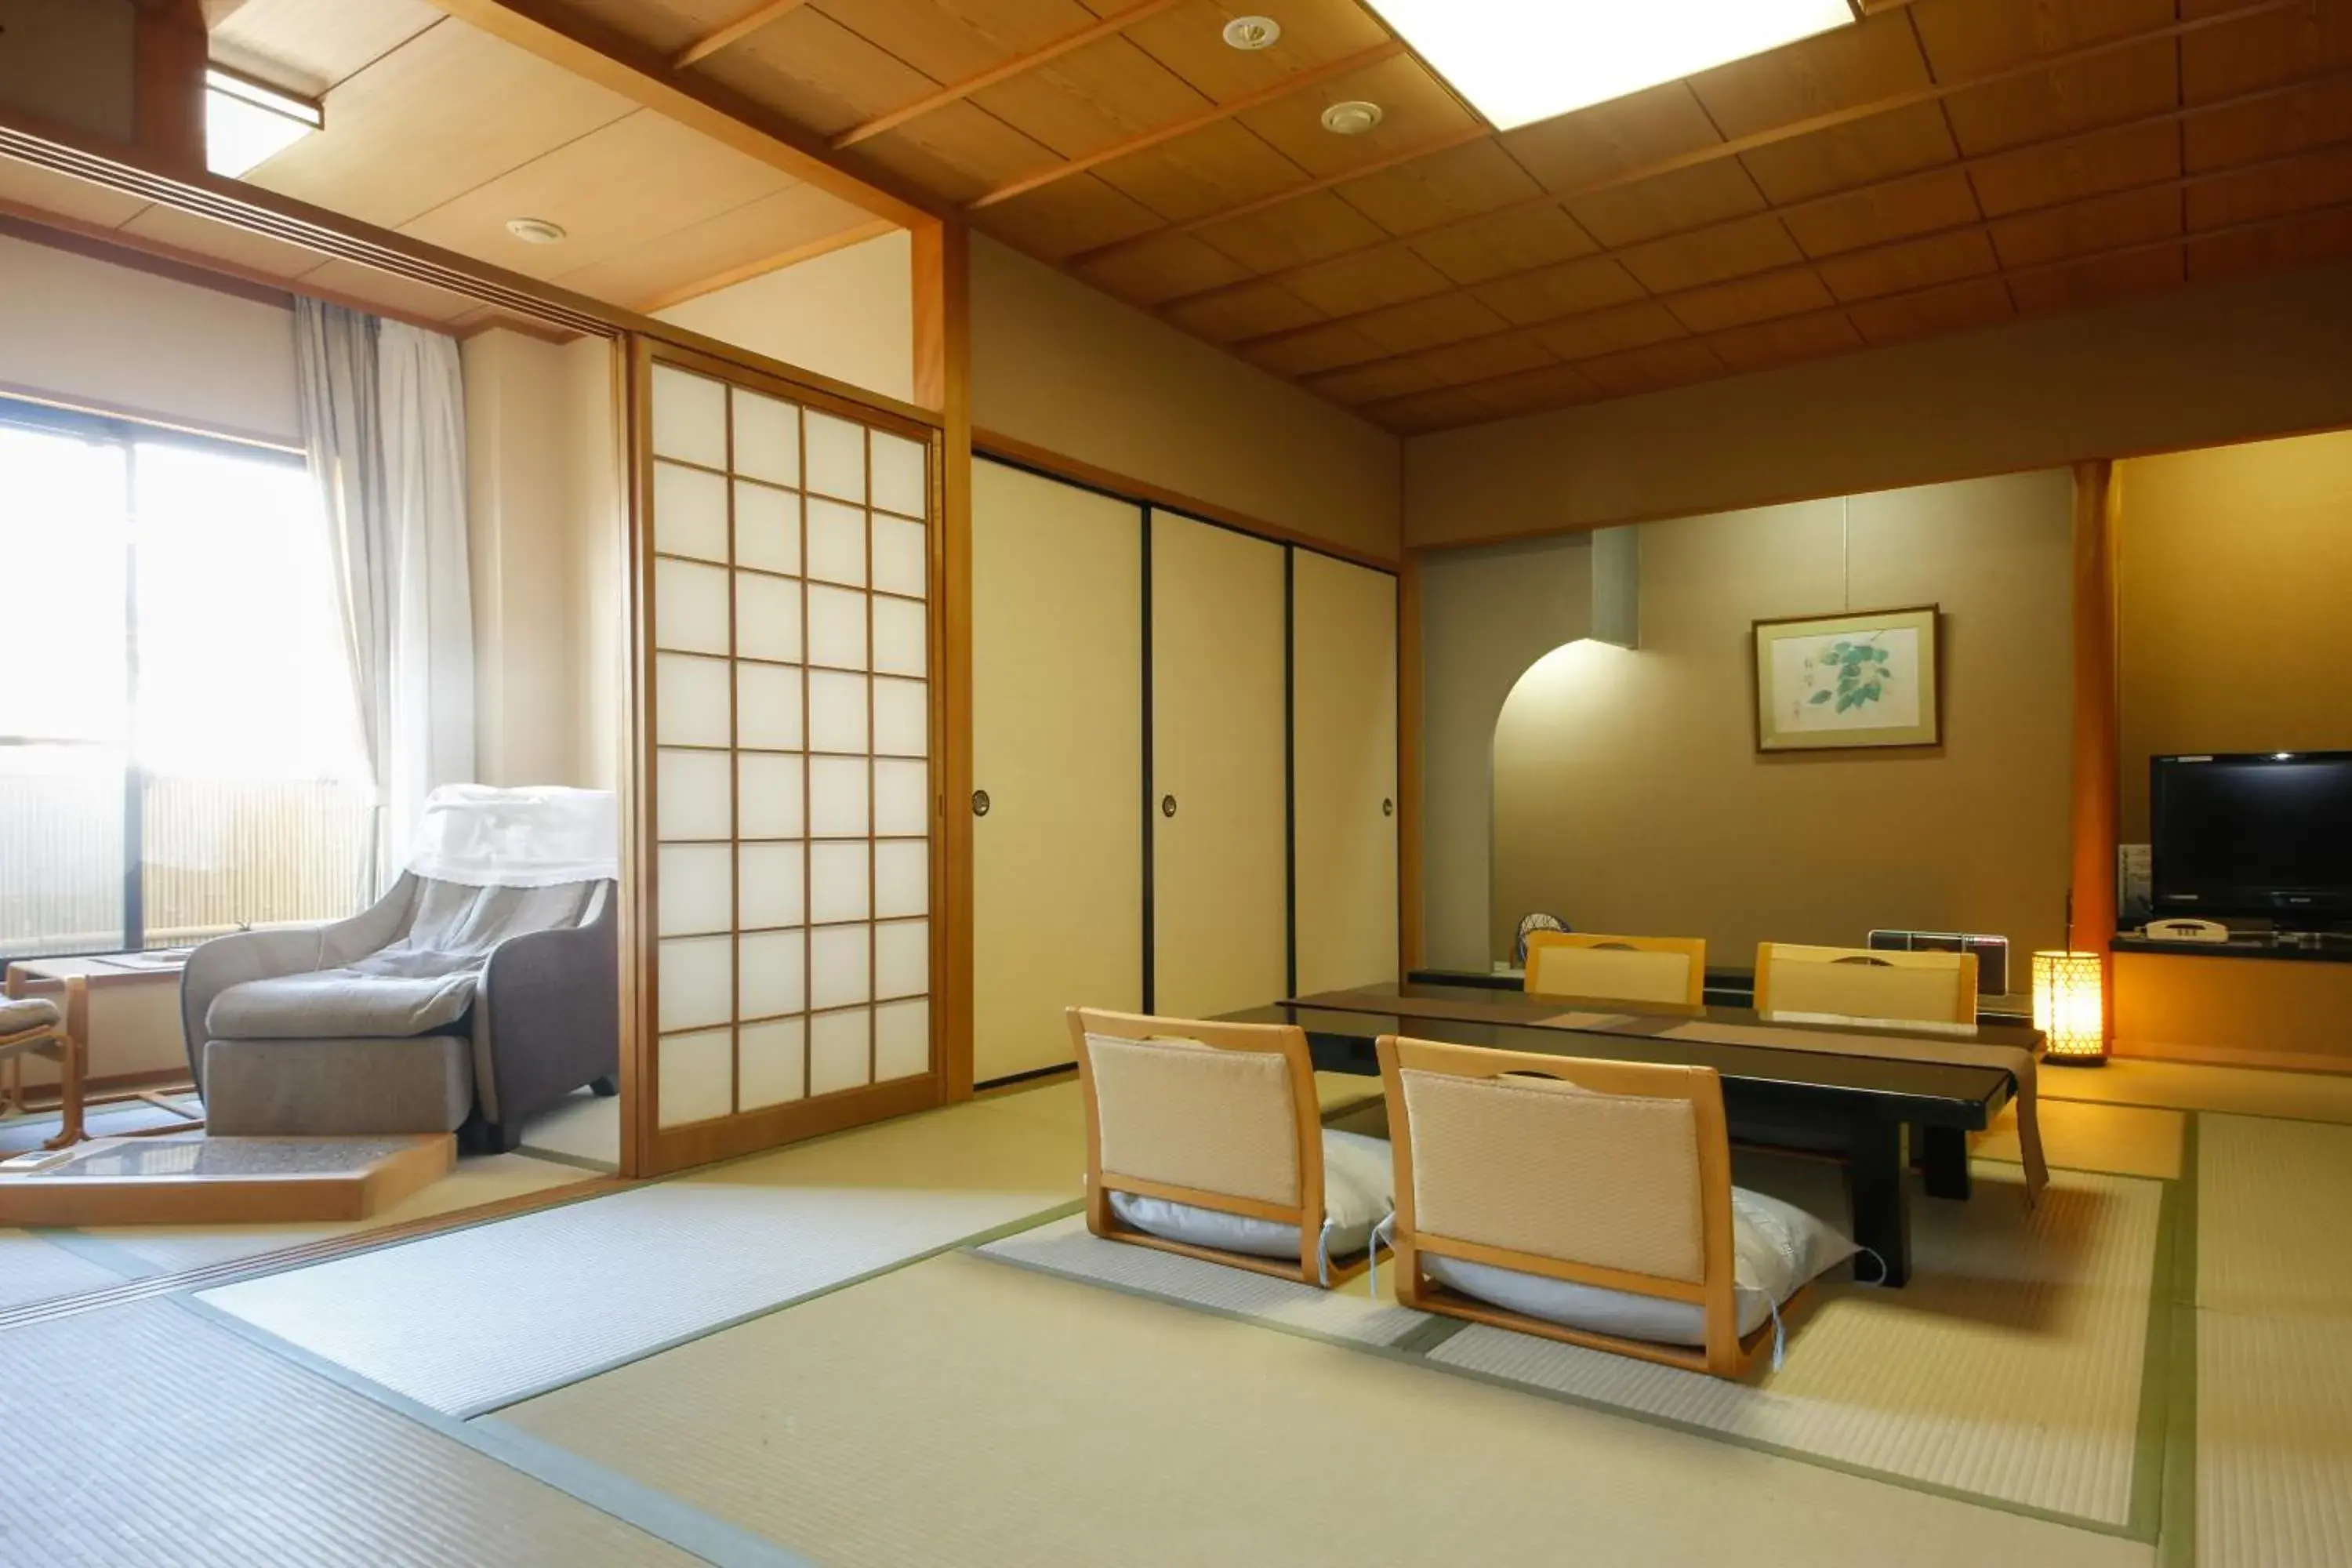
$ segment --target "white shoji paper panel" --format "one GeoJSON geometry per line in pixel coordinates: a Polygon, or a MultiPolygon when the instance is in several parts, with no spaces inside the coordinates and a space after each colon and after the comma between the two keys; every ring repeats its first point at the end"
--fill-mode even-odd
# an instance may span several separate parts
{"type": "Polygon", "coordinates": [[[806,1008],[805,932],[796,930],[748,933],[739,938],[739,1017],[755,1018],[803,1012],[806,1008]]]}
{"type": "Polygon", "coordinates": [[[927,921],[882,922],[875,927],[874,989],[877,999],[901,998],[923,994],[929,990],[929,927],[927,921]]]}
{"type": "Polygon", "coordinates": [[[813,496],[807,503],[807,574],[808,577],[854,586],[864,586],[866,581],[866,513],[861,509],[813,496]]]}
{"type": "Polygon", "coordinates": [[[665,936],[726,931],[732,926],[732,849],[723,845],[664,845],[658,851],[658,891],[657,931],[665,936]]]}
{"type": "Polygon", "coordinates": [[[799,663],[803,654],[801,582],[749,572],[735,573],[737,619],[735,632],[736,652],[741,658],[799,663]]]}
{"type": "Polygon", "coordinates": [[[864,754],[868,749],[867,700],[868,678],[862,674],[814,670],[809,673],[809,748],[814,751],[864,754]]]}
{"type": "Polygon", "coordinates": [[[806,489],[813,494],[828,496],[863,504],[866,492],[866,432],[864,426],[810,410],[804,421],[806,489]]]}
{"type": "Polygon", "coordinates": [[[872,519],[872,586],[878,591],[919,598],[928,597],[927,532],[921,524],[877,513],[872,519]]]}
{"type": "Polygon", "coordinates": [[[658,1027],[665,1032],[725,1024],[734,1016],[732,938],[721,936],[664,940],[657,946],[658,1027]]]}
{"type": "Polygon", "coordinates": [[[721,383],[667,366],[656,365],[652,374],[653,396],[652,443],[655,455],[696,463],[716,470],[727,468],[726,434],[727,387],[721,383]]]}
{"type": "Polygon", "coordinates": [[[861,924],[814,929],[810,932],[809,982],[811,1006],[822,1009],[870,1001],[870,927],[861,924]]]}
{"type": "Polygon", "coordinates": [[[659,460],[655,465],[654,528],[656,551],[671,554],[690,556],[723,563],[727,561],[729,531],[727,510],[728,481],[717,474],[659,460]]]}
{"type": "Polygon", "coordinates": [[[862,1007],[841,1013],[819,1015],[810,1019],[810,1094],[822,1095],[870,1083],[870,1010],[862,1007]]]}
{"type": "Polygon", "coordinates": [[[805,1019],[785,1018],[742,1026],[739,1032],[740,1110],[751,1110],[805,1098],[805,1019]]]}
{"type": "Polygon", "coordinates": [[[875,912],[878,918],[908,917],[927,914],[929,877],[929,840],[923,839],[894,839],[879,841],[875,845],[875,912]]]}
{"type": "MultiPolygon", "coordinates": [[[[812,582],[807,588],[808,662],[812,665],[857,670],[868,668],[867,635],[868,595],[858,590],[830,586],[812,582]]],[[[877,612],[885,601],[873,601],[877,612]]]]}
{"type": "Polygon", "coordinates": [[[738,479],[735,484],[734,550],[736,566],[798,576],[801,569],[801,499],[798,494],[738,479]]]}
{"type": "Polygon", "coordinates": [[[919,998],[877,1006],[874,1013],[875,1081],[919,1076],[929,1070],[929,1035],[928,1001],[919,998]]]}
{"type": "Polygon", "coordinates": [[[874,762],[874,833],[884,836],[922,835],[928,831],[929,806],[929,771],[927,762],[884,759],[874,762]]]}
{"type": "Polygon", "coordinates": [[[657,837],[664,840],[724,840],[734,836],[730,783],[730,757],[723,752],[662,750],[656,758],[656,796],[657,837]]]}
{"type": "Polygon", "coordinates": [[[804,832],[803,763],[798,756],[781,753],[745,752],[736,755],[739,781],[737,810],[739,836],[746,839],[799,838],[804,832]]]}
{"type": "Polygon", "coordinates": [[[809,901],[811,921],[817,922],[864,921],[869,917],[871,902],[869,844],[864,839],[839,841],[816,841],[809,846],[809,901]]]}
{"type": "Polygon", "coordinates": [[[817,756],[810,759],[810,836],[820,837],[865,837],[868,832],[868,761],[860,757],[817,756]]]}
{"type": "Polygon", "coordinates": [[[729,653],[728,573],[721,567],[668,559],[655,561],[655,581],[656,646],[667,649],[719,655],[729,653]]]}
{"type": "Polygon", "coordinates": [[[745,663],[736,666],[738,746],[750,750],[799,751],[803,742],[802,672],[798,668],[745,663]]]}
{"type": "Polygon", "coordinates": [[[925,474],[926,448],[919,442],[879,431],[871,432],[872,505],[911,519],[928,516],[925,474]]]}
{"type": "Polygon", "coordinates": [[[928,756],[929,721],[927,686],[925,682],[877,677],[873,685],[873,752],[877,755],[928,756]]]}
{"type": "Polygon", "coordinates": [[[732,391],[735,473],[792,488],[799,487],[799,410],[793,405],[739,387],[732,391]]]}
{"type": "Polygon", "coordinates": [[[730,667],[724,660],[665,654],[656,656],[656,739],[662,744],[726,746],[732,742],[729,685],[730,667]]]}
{"type": "Polygon", "coordinates": [[[803,849],[801,842],[746,843],[738,850],[740,929],[746,931],[798,926],[804,922],[803,849]]]}
{"type": "Polygon", "coordinates": [[[872,667],[877,672],[921,678],[927,674],[927,621],[925,606],[919,602],[877,596],[872,599],[872,667]]]}
{"type": "Polygon", "coordinates": [[[693,1033],[662,1036],[659,1044],[659,1125],[667,1128],[725,1116],[732,1110],[733,1030],[724,1027],[693,1033]]]}

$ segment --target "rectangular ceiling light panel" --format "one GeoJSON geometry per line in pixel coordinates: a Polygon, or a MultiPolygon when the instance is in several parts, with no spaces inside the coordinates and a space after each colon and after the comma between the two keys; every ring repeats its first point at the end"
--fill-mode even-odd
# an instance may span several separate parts
{"type": "Polygon", "coordinates": [[[206,163],[211,173],[233,178],[240,177],[324,125],[320,105],[213,67],[206,74],[206,163]]]}
{"type": "Polygon", "coordinates": [[[1528,124],[1774,48],[1857,20],[1853,0],[1372,0],[1373,6],[1397,35],[1500,131],[1528,124]]]}

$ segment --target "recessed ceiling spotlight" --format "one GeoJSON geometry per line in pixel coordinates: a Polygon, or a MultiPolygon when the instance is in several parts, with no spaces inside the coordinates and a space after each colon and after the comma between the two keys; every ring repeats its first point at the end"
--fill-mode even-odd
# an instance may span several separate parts
{"type": "Polygon", "coordinates": [[[1222,35],[1225,43],[1235,49],[1245,51],[1262,50],[1276,43],[1281,36],[1281,27],[1278,22],[1269,16],[1252,15],[1234,17],[1224,26],[1222,35]]]}
{"type": "Polygon", "coordinates": [[[1339,135],[1357,135],[1377,127],[1384,115],[1380,104],[1365,100],[1349,100],[1333,104],[1324,110],[1319,121],[1326,130],[1339,135]]]}
{"type": "Polygon", "coordinates": [[[518,217],[508,220],[506,226],[510,235],[526,243],[542,245],[560,243],[568,237],[568,231],[561,226],[547,220],[531,217],[518,217]]]}

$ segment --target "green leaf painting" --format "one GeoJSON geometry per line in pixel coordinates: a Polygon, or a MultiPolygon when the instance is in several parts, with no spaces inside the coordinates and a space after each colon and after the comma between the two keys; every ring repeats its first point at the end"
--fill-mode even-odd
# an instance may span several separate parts
{"type": "Polygon", "coordinates": [[[1805,662],[1806,685],[1814,687],[1805,700],[1811,706],[1833,705],[1832,711],[1841,713],[1881,702],[1894,679],[1886,649],[1876,645],[1877,632],[1862,640],[1839,639],[1824,653],[1805,662]],[[1818,681],[1833,676],[1833,685],[1815,686],[1818,681]]]}

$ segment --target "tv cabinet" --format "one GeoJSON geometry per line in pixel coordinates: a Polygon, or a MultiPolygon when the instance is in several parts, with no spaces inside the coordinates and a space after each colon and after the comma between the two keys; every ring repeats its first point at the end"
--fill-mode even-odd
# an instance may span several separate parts
{"type": "Polygon", "coordinates": [[[2264,939],[2210,944],[2150,942],[2143,937],[2118,935],[2112,943],[2114,1055],[2246,1067],[2352,1074],[2352,943],[2335,942],[2321,947],[2278,946],[2264,939]]]}

